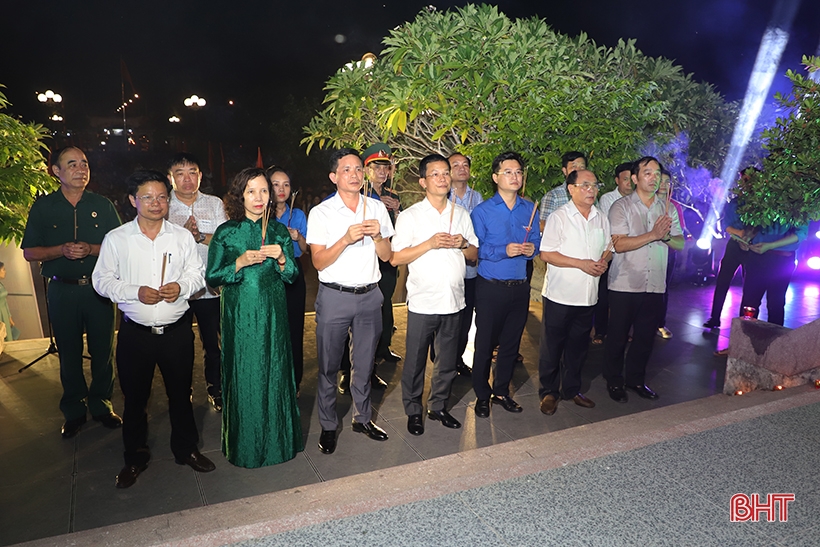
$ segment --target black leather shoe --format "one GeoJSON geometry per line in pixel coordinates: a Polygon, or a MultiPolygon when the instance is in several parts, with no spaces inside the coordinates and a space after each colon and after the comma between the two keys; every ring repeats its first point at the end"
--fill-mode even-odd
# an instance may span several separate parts
{"type": "Polygon", "coordinates": [[[718,319],[710,318],[708,321],[703,324],[704,329],[705,328],[712,329],[719,329],[720,327],[720,320],[718,319]]]}
{"type": "Polygon", "coordinates": [[[325,454],[331,454],[335,451],[337,442],[336,436],[337,432],[336,430],[322,430],[319,441],[318,446],[321,452],[325,454]]]}
{"type": "Polygon", "coordinates": [[[222,412],[223,408],[223,399],[221,394],[214,396],[209,394],[208,399],[213,408],[217,412],[222,412]]]}
{"type": "Polygon", "coordinates": [[[390,349],[388,349],[387,353],[379,356],[382,361],[389,363],[396,363],[402,359],[402,356],[394,352],[390,349]]]}
{"type": "Polygon", "coordinates": [[[466,377],[470,377],[472,373],[472,369],[468,366],[461,360],[456,366],[456,370],[457,374],[466,377]]]}
{"type": "Polygon", "coordinates": [[[640,385],[638,386],[626,386],[626,388],[638,394],[642,398],[651,400],[655,400],[659,398],[658,394],[656,393],[645,385],[640,385]]]}
{"type": "Polygon", "coordinates": [[[376,389],[386,389],[389,385],[374,372],[371,376],[371,388],[376,389]]]}
{"type": "Polygon", "coordinates": [[[447,411],[447,410],[443,409],[438,411],[434,410],[428,410],[427,413],[428,418],[433,420],[440,421],[445,427],[455,429],[461,428],[462,424],[456,419],[447,411]]]}
{"type": "Polygon", "coordinates": [[[608,389],[609,396],[615,401],[620,403],[624,403],[628,402],[628,395],[623,387],[609,386],[608,389]]]}
{"type": "Polygon", "coordinates": [[[122,420],[119,416],[112,412],[107,413],[109,414],[105,414],[93,416],[93,420],[102,423],[103,426],[110,429],[116,429],[122,427],[122,420]]]}
{"type": "Polygon", "coordinates": [[[476,399],[474,407],[475,414],[479,417],[485,418],[489,417],[490,413],[490,399],[476,399]]]}
{"type": "Polygon", "coordinates": [[[371,421],[364,423],[354,422],[352,424],[352,430],[355,432],[364,433],[371,439],[380,441],[384,441],[388,439],[386,432],[377,426],[371,421]]]}
{"type": "Polygon", "coordinates": [[[115,486],[120,489],[128,488],[135,484],[137,478],[143,471],[147,469],[147,464],[137,466],[135,465],[124,467],[116,477],[115,486]]]}
{"type": "Polygon", "coordinates": [[[506,411],[516,413],[520,413],[524,409],[509,396],[500,396],[492,395],[491,400],[493,404],[500,404],[506,411]]]}
{"type": "Polygon", "coordinates": [[[424,428],[422,416],[421,414],[416,414],[408,416],[407,426],[408,432],[415,436],[423,435],[424,431],[424,428]]]}
{"type": "Polygon", "coordinates": [[[82,416],[71,420],[67,420],[63,425],[61,431],[62,438],[66,439],[73,438],[79,431],[82,425],[86,423],[87,419],[85,414],[82,416]]]}
{"type": "Polygon", "coordinates": [[[350,394],[350,374],[345,372],[340,374],[338,388],[338,392],[343,395],[350,394]]]}
{"type": "Polygon", "coordinates": [[[194,450],[192,453],[183,459],[175,458],[175,462],[180,465],[187,465],[196,471],[203,473],[212,472],[215,468],[215,464],[209,459],[203,455],[198,450],[194,450]]]}

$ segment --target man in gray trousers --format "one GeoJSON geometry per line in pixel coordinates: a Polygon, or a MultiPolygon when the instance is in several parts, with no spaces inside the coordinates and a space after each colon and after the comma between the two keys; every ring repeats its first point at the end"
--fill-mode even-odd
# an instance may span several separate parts
{"type": "Polygon", "coordinates": [[[360,191],[363,181],[363,161],[355,150],[343,148],[331,154],[329,178],[337,188],[336,194],[312,209],[309,216],[306,241],[310,245],[313,264],[318,271],[320,284],[315,304],[317,328],[316,335],[318,366],[317,404],[321,430],[319,450],[327,455],[335,452],[338,421],[336,410],[336,380],[347,334],[351,334],[352,359],[351,376],[351,392],[354,410],[352,429],[378,441],[387,440],[387,434],[371,421],[370,379],[373,368],[376,345],[382,330],[381,308],[383,297],[377,287],[381,276],[377,260],[388,261],[393,257],[389,238],[395,233],[386,208],[379,200],[362,195],[360,191]]]}
{"type": "Polygon", "coordinates": [[[422,159],[419,166],[420,183],[426,194],[425,198],[400,214],[396,222],[396,234],[392,241],[393,253],[392,265],[409,264],[407,287],[407,304],[408,308],[406,358],[402,376],[402,395],[405,412],[408,417],[407,430],[414,435],[423,435],[422,400],[428,347],[435,340],[435,356],[427,414],[429,419],[439,421],[446,427],[456,429],[461,427],[461,423],[448,413],[446,406],[459,358],[457,351],[462,317],[460,312],[465,306],[464,278],[466,271],[465,260],[476,261],[478,240],[475,235],[469,214],[465,208],[448,199],[451,184],[450,165],[444,156],[433,154],[422,159]]]}

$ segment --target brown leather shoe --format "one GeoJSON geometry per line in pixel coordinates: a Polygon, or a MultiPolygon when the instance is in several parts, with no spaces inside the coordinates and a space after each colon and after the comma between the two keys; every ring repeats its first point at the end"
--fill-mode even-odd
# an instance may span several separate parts
{"type": "Polygon", "coordinates": [[[540,409],[543,414],[548,415],[553,415],[556,411],[558,404],[558,400],[553,394],[548,394],[541,399],[540,409]]]}
{"type": "Polygon", "coordinates": [[[579,392],[572,400],[576,405],[581,406],[587,408],[595,408],[595,403],[579,392]]]}

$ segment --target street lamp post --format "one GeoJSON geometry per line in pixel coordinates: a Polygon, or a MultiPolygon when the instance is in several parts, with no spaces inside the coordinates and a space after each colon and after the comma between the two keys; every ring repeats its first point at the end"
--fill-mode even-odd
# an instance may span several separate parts
{"type": "Polygon", "coordinates": [[[52,108],[52,113],[48,119],[55,122],[64,122],[64,119],[57,107],[62,106],[63,99],[61,95],[49,89],[43,93],[37,93],[37,100],[45,105],[51,104],[52,108]]]}

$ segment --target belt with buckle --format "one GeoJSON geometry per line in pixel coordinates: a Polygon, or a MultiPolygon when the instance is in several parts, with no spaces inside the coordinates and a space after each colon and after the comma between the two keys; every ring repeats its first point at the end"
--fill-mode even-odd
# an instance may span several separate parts
{"type": "Polygon", "coordinates": [[[351,287],[340,285],[335,283],[331,283],[321,282],[321,285],[331,289],[346,293],[357,294],[363,294],[367,293],[371,291],[378,286],[378,283],[374,283],[366,285],[357,286],[351,287]]]}
{"type": "Polygon", "coordinates": [[[483,279],[491,283],[508,287],[518,286],[527,283],[527,279],[518,279],[504,280],[484,278],[483,279]]]}
{"type": "Polygon", "coordinates": [[[75,285],[88,285],[91,283],[91,279],[84,277],[79,279],[75,279],[65,278],[57,276],[52,276],[50,281],[54,281],[66,284],[75,285]]]}
{"type": "Polygon", "coordinates": [[[186,317],[189,312],[186,312],[183,316],[174,323],[160,326],[146,326],[136,322],[124,315],[123,316],[123,321],[136,329],[156,335],[162,335],[170,332],[185,322],[186,317]]]}

